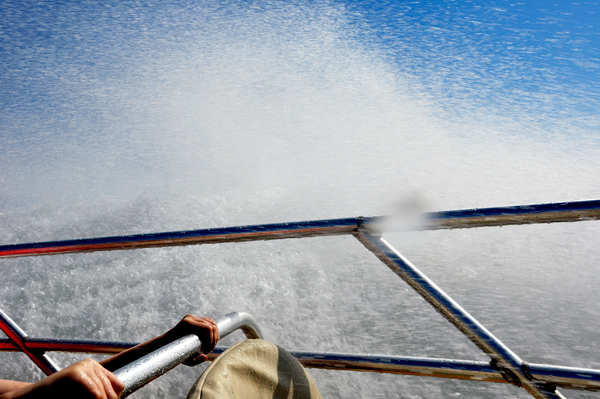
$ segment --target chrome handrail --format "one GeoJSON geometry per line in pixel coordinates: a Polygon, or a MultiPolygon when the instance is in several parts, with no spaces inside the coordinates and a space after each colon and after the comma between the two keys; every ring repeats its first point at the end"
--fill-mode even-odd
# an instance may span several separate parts
{"type": "MultiPolygon", "coordinates": [[[[176,340],[113,372],[125,385],[125,389],[121,397],[124,398],[183,362],[199,351],[201,347],[201,340],[195,335],[187,335],[176,340]]],[[[248,338],[262,338],[262,334],[260,328],[252,316],[246,313],[240,313],[234,312],[226,315],[217,322],[219,333],[221,339],[238,329],[242,329],[248,338]]]]}

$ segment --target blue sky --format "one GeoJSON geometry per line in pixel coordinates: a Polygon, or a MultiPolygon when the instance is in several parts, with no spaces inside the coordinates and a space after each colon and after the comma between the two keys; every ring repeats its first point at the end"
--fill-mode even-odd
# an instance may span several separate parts
{"type": "MultiPolygon", "coordinates": [[[[470,84],[479,89],[485,89],[486,79],[481,79],[478,87],[476,79],[494,76],[503,79],[505,86],[543,92],[547,86],[562,82],[578,88],[577,95],[598,99],[599,95],[597,87],[600,80],[600,4],[596,1],[538,1],[523,0],[447,1],[348,1],[331,3],[344,5],[349,12],[348,17],[357,25],[357,33],[366,45],[377,47],[401,65],[416,71],[438,70],[442,66],[460,71],[467,62],[477,62],[468,68],[477,68],[479,73],[470,84]],[[403,59],[411,59],[408,66],[403,59]]],[[[74,48],[86,43],[86,33],[103,24],[118,24],[122,29],[120,34],[130,41],[137,36],[152,34],[160,35],[161,31],[168,30],[168,24],[161,25],[165,18],[173,17],[173,8],[187,9],[185,3],[169,3],[148,5],[142,15],[135,16],[145,7],[125,2],[123,7],[91,3],[78,7],[76,2],[33,2],[21,3],[3,2],[0,23],[2,30],[0,49],[3,56],[2,103],[11,102],[14,98],[6,94],[6,87],[14,82],[7,73],[16,62],[23,66],[20,55],[27,54],[34,46],[40,56],[47,52],[69,53],[72,61],[87,62],[78,58],[74,48]],[[123,8],[131,10],[130,15],[122,12],[123,8]]],[[[256,7],[266,7],[270,3],[254,2],[256,7]]],[[[102,43],[94,43],[95,49],[102,49],[102,43]]],[[[125,48],[128,42],[123,40],[122,44],[125,48]]]]}
{"type": "MultiPolygon", "coordinates": [[[[425,210],[458,209],[600,198],[600,34],[598,1],[234,1],[165,0],[0,1],[0,243],[5,244],[392,213],[404,204],[417,204],[425,210]]],[[[136,337],[173,313],[173,307],[157,308],[156,303],[192,305],[202,313],[254,309],[268,321],[283,308],[293,328],[280,335],[297,347],[310,344],[300,332],[311,308],[330,336],[310,338],[334,351],[369,352],[380,345],[386,353],[470,358],[468,347],[428,322],[419,322],[420,305],[386,293],[404,293],[383,269],[364,269],[374,259],[349,240],[324,242],[314,253],[295,240],[215,250],[210,247],[89,255],[40,263],[40,258],[14,259],[2,303],[30,321],[32,336],[63,334],[106,339],[136,337]],[[371,319],[400,336],[374,335],[366,341],[360,330],[328,316],[344,307],[355,316],[357,304],[363,306],[355,320],[371,319]],[[221,276],[205,295],[194,295],[207,276],[198,269],[221,276]],[[312,272],[319,283],[308,286],[328,296],[306,295],[305,283],[312,272]],[[137,301],[117,281],[124,281],[144,295],[137,301]],[[338,328],[357,334],[354,342],[335,335],[338,328]],[[371,306],[373,292],[383,292],[388,301],[371,306]],[[124,315],[125,330],[114,327],[114,313],[124,315]],[[277,275],[283,284],[267,278],[272,270],[285,270],[277,275]],[[50,269],[57,269],[53,279],[37,278],[50,269]],[[365,275],[376,282],[357,290],[365,275]],[[403,321],[387,317],[402,308],[403,321]],[[102,287],[100,302],[90,286],[102,287]],[[173,284],[164,278],[173,272],[178,276],[173,284]],[[88,321],[107,320],[101,329],[88,321]],[[289,294],[276,300],[280,286],[289,294]],[[340,295],[330,289],[333,277],[340,295]],[[23,305],[23,292],[33,294],[23,305]]],[[[501,338],[525,360],[597,368],[599,356],[593,345],[583,348],[581,342],[598,342],[597,269],[597,222],[437,232],[414,241],[392,236],[389,240],[501,338]]],[[[431,389],[395,378],[376,387],[365,375],[344,375],[337,385],[327,376],[331,396],[374,395],[389,397],[400,391],[416,397],[439,397],[440,391],[469,397],[508,397],[468,385],[463,392],[434,381],[431,389]]]]}
{"type": "Polygon", "coordinates": [[[361,21],[370,27],[369,36],[377,38],[373,45],[378,46],[402,68],[411,70],[425,80],[436,96],[478,98],[502,106],[502,96],[514,98],[513,93],[519,92],[523,103],[532,102],[541,107],[546,107],[550,113],[567,108],[583,114],[597,115],[600,107],[600,6],[598,1],[543,1],[539,0],[431,1],[348,1],[348,8],[362,16],[361,21]]]}
{"type": "MultiPolygon", "coordinates": [[[[537,1],[524,0],[446,1],[346,1],[329,3],[347,10],[346,19],[356,27],[356,36],[361,43],[396,63],[400,71],[418,75],[431,97],[445,99],[475,99],[503,108],[509,96],[514,103],[514,94],[518,92],[524,105],[530,105],[549,114],[566,109],[586,115],[595,115],[600,107],[600,6],[597,1],[537,1]]],[[[157,40],[170,29],[169,20],[189,10],[192,3],[171,2],[142,5],[134,2],[112,3],[42,2],[20,3],[4,2],[0,6],[0,52],[2,56],[0,78],[0,104],[4,107],[33,107],[50,97],[50,101],[59,101],[48,88],[48,83],[66,62],[83,71],[92,68],[96,79],[101,74],[116,74],[115,65],[128,62],[122,56],[129,53],[133,59],[139,50],[134,43],[149,36],[157,40]],[[106,28],[117,27],[111,41],[95,40],[109,33],[106,28]],[[120,59],[111,59],[111,53],[120,59]],[[88,45],[93,51],[85,51],[88,45]]],[[[268,8],[274,5],[270,2],[243,2],[249,7],[268,8]]],[[[224,2],[221,6],[235,12],[234,3],[224,2]]],[[[599,128],[593,122],[593,126],[583,126],[587,131],[599,128]]]]}
{"type": "MultiPolygon", "coordinates": [[[[600,35],[598,2],[490,1],[415,1],[175,2],[82,2],[50,1],[0,3],[0,176],[3,185],[0,202],[79,201],[106,193],[116,196],[135,196],[178,181],[186,188],[197,184],[212,192],[243,186],[251,177],[262,179],[265,189],[286,187],[304,193],[315,189],[314,178],[305,173],[310,166],[315,174],[324,169],[334,183],[344,179],[349,193],[357,187],[350,177],[335,177],[336,170],[355,170],[365,182],[371,163],[350,162],[358,151],[373,159],[393,141],[413,164],[426,156],[406,143],[437,143],[433,136],[464,136],[466,141],[452,144],[464,148],[476,138],[492,143],[500,137],[516,138],[516,142],[552,143],[561,148],[588,148],[600,144],[600,35]],[[325,158],[337,163],[333,171],[325,158]]],[[[475,186],[519,172],[504,164],[493,169],[479,150],[469,149],[473,154],[445,155],[443,165],[425,164],[405,178],[419,186],[442,192],[434,178],[465,157],[483,162],[474,169],[490,168],[487,176],[466,178],[462,184],[475,186]]],[[[379,196],[401,166],[389,155],[381,165],[390,173],[370,182],[379,196]]],[[[521,156],[530,168],[538,170],[540,161],[521,156]]],[[[577,199],[590,196],[590,189],[584,192],[570,191],[577,199]]],[[[440,180],[450,181],[467,173],[462,170],[440,180]]],[[[534,193],[526,197],[541,201],[549,195],[534,193]]]]}

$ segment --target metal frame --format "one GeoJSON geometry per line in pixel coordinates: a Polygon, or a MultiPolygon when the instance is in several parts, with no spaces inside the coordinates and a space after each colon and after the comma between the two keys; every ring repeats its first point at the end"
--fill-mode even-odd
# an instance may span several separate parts
{"type": "MultiPolygon", "coordinates": [[[[0,245],[0,258],[31,256],[132,249],[236,242],[353,234],[360,228],[378,232],[386,217],[360,217],[351,218],[246,226],[132,235],[8,245],[0,245]]],[[[462,210],[429,213],[423,214],[421,230],[432,230],[559,222],[571,222],[600,219],[600,200],[585,201],[462,210]]]]}
{"type": "MultiPolygon", "coordinates": [[[[86,239],[0,246],[0,257],[32,256],[155,247],[190,245],[351,234],[401,278],[485,353],[491,358],[490,363],[443,359],[302,352],[291,352],[307,367],[379,372],[508,383],[525,388],[534,398],[565,398],[555,388],[600,391],[600,370],[573,368],[540,364],[528,364],[522,360],[412,264],[380,237],[380,229],[387,218],[379,217],[354,218],[261,225],[86,239]]],[[[487,208],[429,213],[424,215],[420,230],[431,230],[542,223],[569,222],[600,219],[600,200],[543,204],[496,208],[487,208]]],[[[135,344],[120,342],[40,339],[31,339],[7,316],[0,311],[0,327],[8,336],[9,340],[0,340],[0,351],[23,351],[48,375],[56,368],[45,355],[43,351],[60,351],[102,353],[116,353],[135,344]]],[[[218,347],[208,358],[212,360],[224,349],[218,347]]],[[[166,352],[178,352],[172,348],[166,352]]]]}
{"type": "Polygon", "coordinates": [[[13,345],[28,356],[47,376],[59,370],[58,366],[42,352],[36,350],[27,346],[26,341],[28,337],[26,333],[7,315],[0,309],[0,328],[7,336],[13,345]]]}

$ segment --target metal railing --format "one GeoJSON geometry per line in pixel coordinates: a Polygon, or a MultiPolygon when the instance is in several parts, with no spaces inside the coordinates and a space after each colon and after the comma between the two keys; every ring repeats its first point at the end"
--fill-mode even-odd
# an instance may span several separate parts
{"type": "MultiPolygon", "coordinates": [[[[117,353],[137,345],[137,343],[118,343],[102,341],[55,340],[47,339],[29,339],[22,329],[0,309],[0,326],[10,339],[1,341],[0,351],[24,351],[38,365],[43,372],[49,375],[60,370],[45,354],[44,351],[83,352],[88,353],[117,353]],[[13,330],[19,331],[19,335],[11,334],[13,330]]],[[[120,398],[124,398],[183,362],[199,351],[201,347],[201,340],[195,335],[186,335],[114,371],[114,373],[126,386],[120,398]]],[[[263,335],[258,324],[252,316],[246,313],[231,312],[217,321],[220,339],[224,338],[240,328],[249,339],[262,339],[263,335]]],[[[219,348],[218,353],[223,352],[222,348],[219,348]]],[[[213,354],[211,360],[215,359],[213,354]]]]}
{"type": "MultiPolygon", "coordinates": [[[[195,335],[188,335],[178,339],[147,355],[115,371],[114,374],[126,385],[121,397],[123,398],[180,364],[199,351],[201,347],[201,340],[195,335]]],[[[219,333],[221,339],[238,329],[242,329],[248,338],[255,339],[262,338],[262,334],[258,325],[254,319],[248,313],[239,313],[233,312],[225,316],[217,322],[219,333]]]]}
{"type": "MultiPolygon", "coordinates": [[[[564,398],[555,388],[600,391],[600,370],[565,367],[524,362],[464,309],[379,236],[386,217],[360,217],[352,218],[186,231],[10,245],[0,246],[0,257],[32,256],[155,247],[208,244],[350,234],[356,238],[450,322],[491,358],[490,363],[443,359],[304,352],[292,352],[305,367],[345,370],[380,372],[505,383],[510,383],[523,388],[536,398],[564,398]]],[[[570,222],[600,219],[600,200],[449,211],[424,214],[420,230],[432,230],[543,223],[570,222]]],[[[45,356],[44,351],[64,351],[98,353],[116,353],[135,344],[120,342],[38,339],[28,338],[8,316],[0,312],[0,327],[10,338],[0,341],[0,351],[23,351],[47,374],[57,367],[45,356]]],[[[187,350],[198,346],[198,338],[175,342],[173,347],[161,349],[182,361],[187,350]]],[[[210,361],[223,352],[223,347],[208,355],[210,361]]],[[[154,371],[144,373],[154,379],[154,371]]]]}

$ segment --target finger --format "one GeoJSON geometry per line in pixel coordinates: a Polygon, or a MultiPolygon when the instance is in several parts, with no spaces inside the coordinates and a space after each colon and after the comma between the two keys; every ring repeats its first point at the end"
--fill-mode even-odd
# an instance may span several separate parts
{"type": "Polygon", "coordinates": [[[213,320],[208,318],[208,322],[211,326],[211,344],[212,346],[211,351],[215,347],[220,338],[219,335],[219,331],[217,323],[213,320]]]}
{"type": "Polygon", "coordinates": [[[125,384],[114,375],[113,373],[106,369],[102,367],[102,370],[104,375],[110,384],[113,391],[115,395],[115,398],[118,399],[121,395],[125,388],[125,384]]]}
{"type": "Polygon", "coordinates": [[[103,393],[103,397],[106,397],[108,399],[117,399],[117,395],[112,387],[112,385],[107,376],[105,375],[103,366],[96,365],[93,370],[96,376],[100,382],[102,391],[103,393]]]}
{"type": "Polygon", "coordinates": [[[215,325],[207,323],[205,326],[205,331],[206,335],[203,337],[202,342],[201,351],[206,354],[212,351],[215,347],[218,341],[219,337],[218,327],[215,325]]]}
{"type": "Polygon", "coordinates": [[[93,395],[94,398],[101,399],[108,399],[106,396],[103,383],[97,374],[95,368],[93,360],[89,359],[84,363],[84,371],[85,379],[87,379],[87,384],[89,392],[93,395]]]}
{"type": "Polygon", "coordinates": [[[213,319],[204,317],[200,318],[192,315],[186,315],[178,325],[181,329],[180,332],[191,333],[199,336],[202,342],[201,351],[205,353],[208,353],[214,349],[219,339],[218,325],[213,319]]]}
{"type": "Polygon", "coordinates": [[[220,339],[219,329],[217,324],[215,323],[214,322],[213,336],[211,342],[211,352],[216,346],[216,345],[220,339]]]}
{"type": "Polygon", "coordinates": [[[208,318],[207,322],[209,329],[210,334],[209,338],[210,346],[209,344],[209,349],[207,353],[213,350],[219,340],[219,331],[217,323],[213,320],[208,318]]]}
{"type": "Polygon", "coordinates": [[[208,360],[208,356],[202,353],[199,354],[197,353],[184,362],[184,365],[188,366],[193,367],[208,360]]]}

